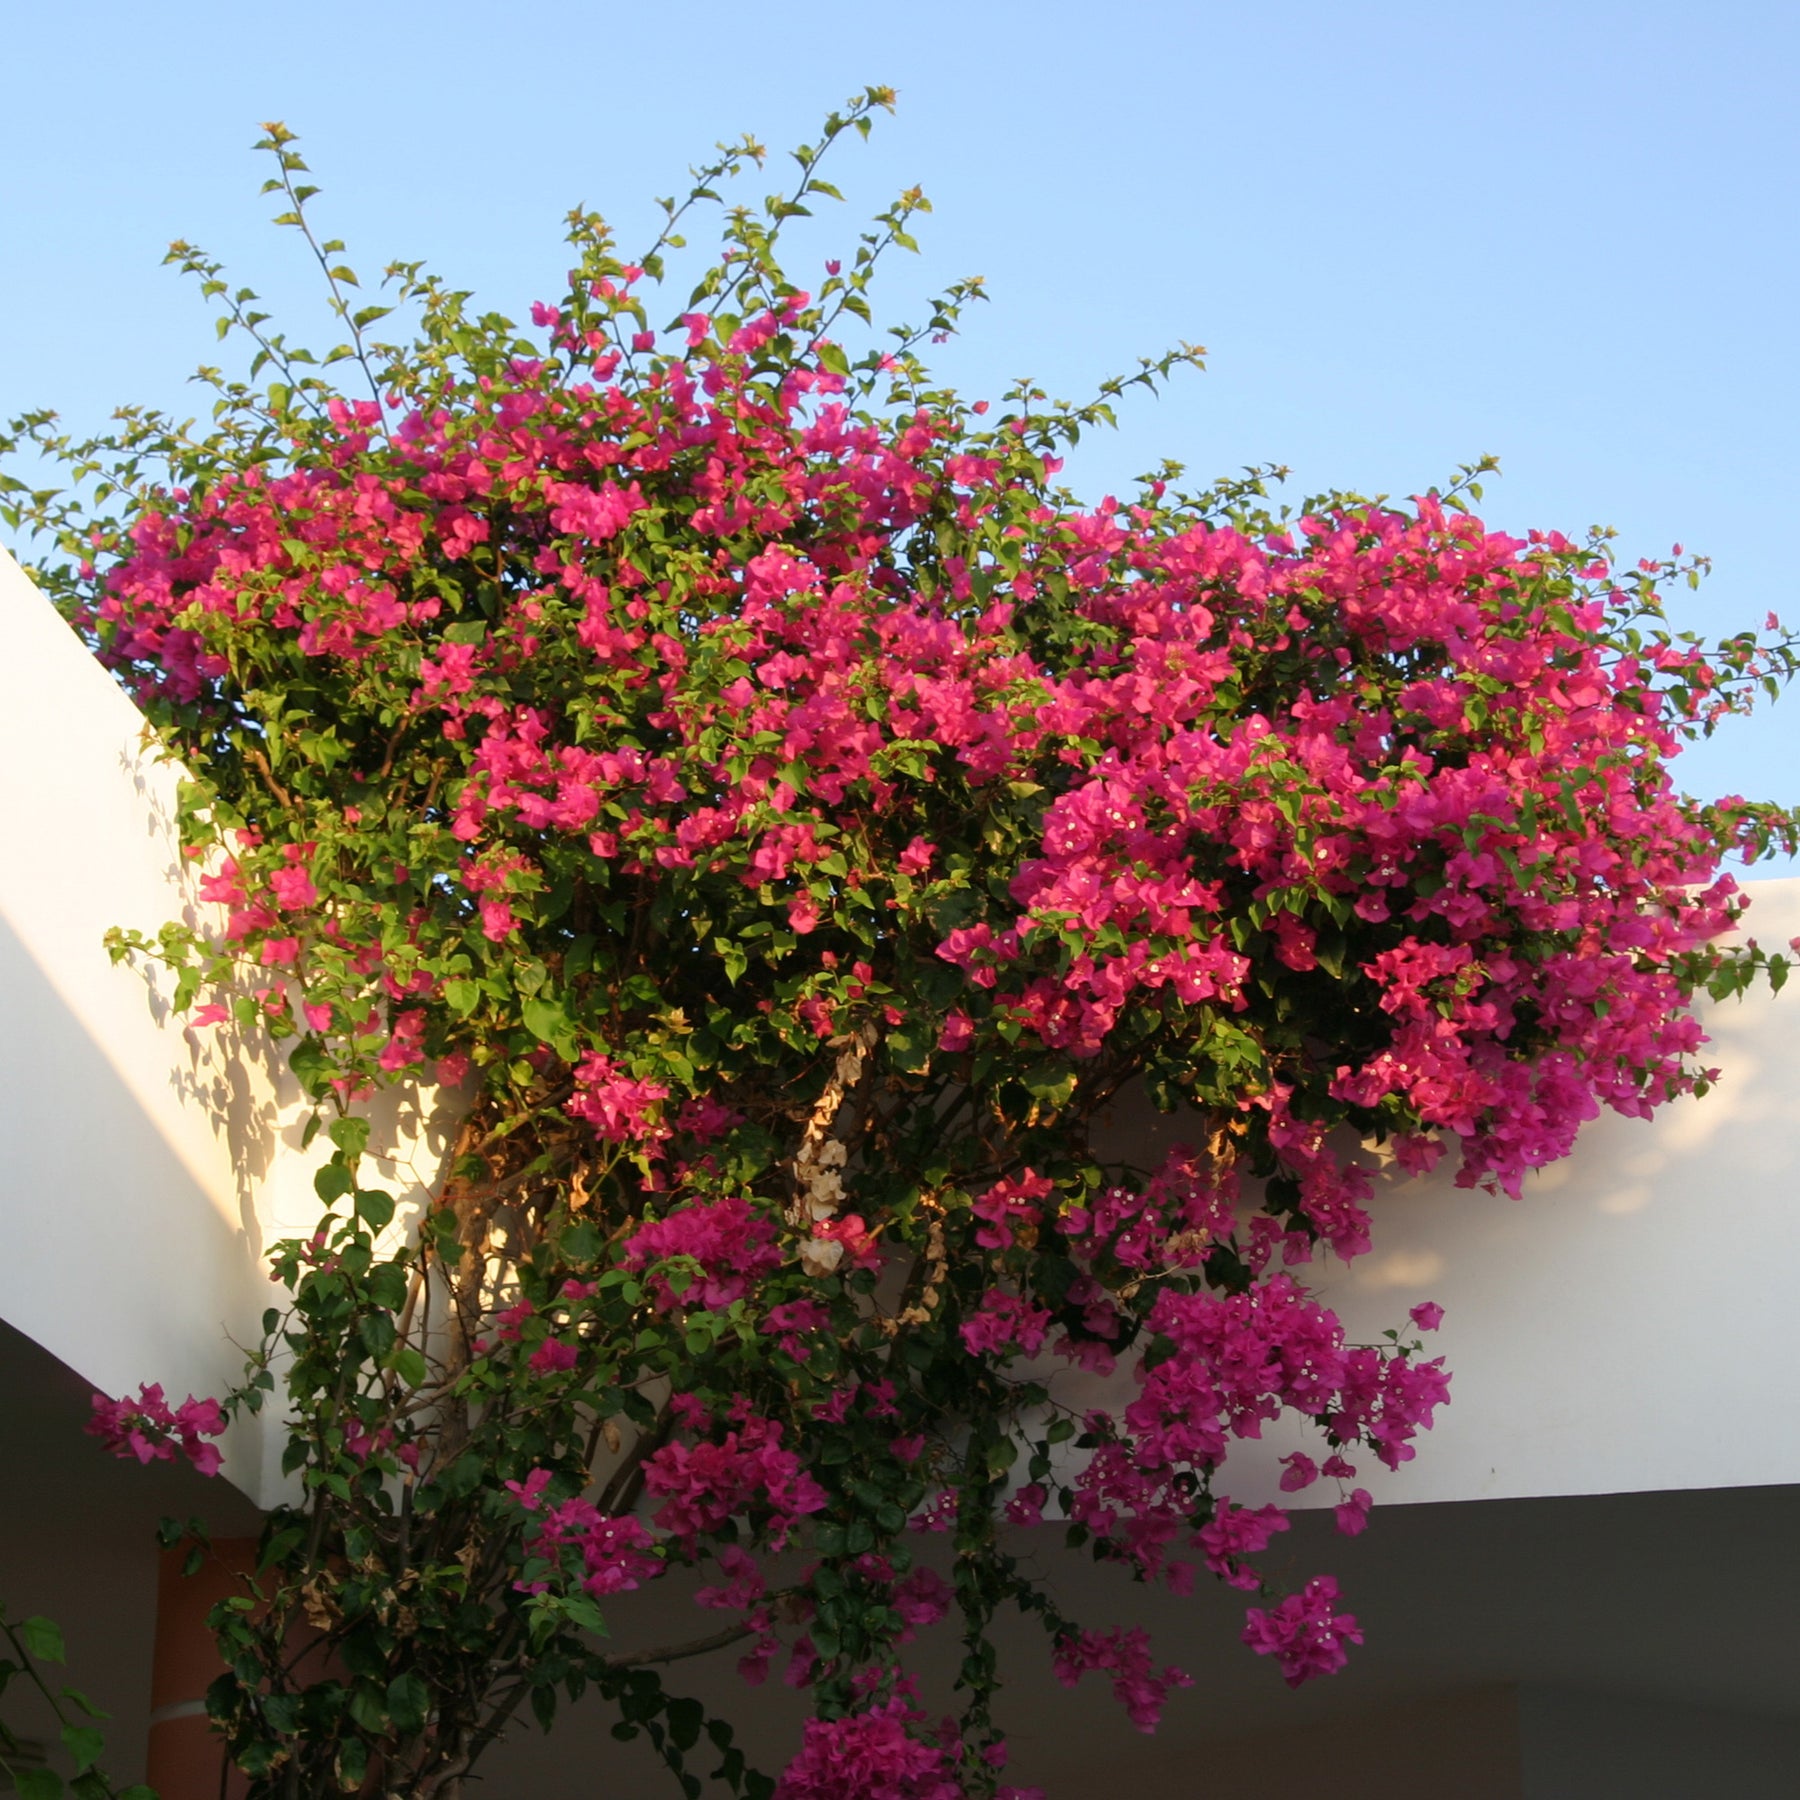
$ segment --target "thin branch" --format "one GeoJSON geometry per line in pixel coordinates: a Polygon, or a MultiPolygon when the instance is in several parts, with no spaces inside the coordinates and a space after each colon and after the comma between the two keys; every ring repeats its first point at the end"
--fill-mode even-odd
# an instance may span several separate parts
{"type": "Polygon", "coordinates": [[[754,1628],[747,1624],[739,1623],[702,1638],[638,1653],[616,1655],[602,1659],[607,1669],[620,1670],[670,1663],[724,1648],[755,1634],[754,1628]]]}
{"type": "Polygon", "coordinates": [[[274,775],[268,759],[261,749],[247,744],[239,746],[241,755],[261,773],[270,792],[281,805],[291,810],[295,808],[295,801],[274,775]]]}

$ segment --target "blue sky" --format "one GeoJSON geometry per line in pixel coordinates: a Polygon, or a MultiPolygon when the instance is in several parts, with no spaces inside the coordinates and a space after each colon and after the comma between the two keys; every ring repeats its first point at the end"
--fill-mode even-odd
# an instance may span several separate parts
{"type": "MultiPolygon", "coordinates": [[[[802,250],[823,260],[900,188],[918,182],[934,202],[920,258],[895,273],[896,302],[975,272],[992,294],[941,364],[968,393],[997,392],[1019,373],[1070,397],[1178,339],[1206,344],[1210,368],[1160,400],[1128,403],[1119,434],[1084,447],[1069,476],[1095,497],[1170,455],[1206,476],[1267,460],[1294,468],[1293,494],[1326,486],[1411,494],[1486,451],[1503,459],[1482,510],[1500,527],[1616,525],[1631,557],[1683,543],[1716,563],[1681,622],[1710,633],[1800,612],[1785,539],[1800,488],[1800,352],[1797,343],[1800,9],[1770,4],[1515,4],[1477,12],[1437,4],[940,3],[762,8],[697,0],[670,12],[600,3],[517,10],[462,4],[106,4],[12,9],[0,145],[0,414],[45,402],[90,427],[123,399],[194,409],[187,372],[217,353],[199,297],[160,261],[169,239],[190,237],[270,298],[301,340],[330,341],[295,244],[271,228],[251,143],[268,117],[301,132],[329,225],[368,277],[392,257],[420,257],[515,317],[557,285],[562,214],[578,201],[608,214],[628,246],[649,236],[652,195],[671,192],[716,139],[752,132],[777,151],[810,135],[823,113],[871,81],[899,89],[900,111],[832,171],[850,203],[820,221],[802,250]]],[[[1800,694],[1683,759],[1688,787],[1800,802],[1800,694]]]]}

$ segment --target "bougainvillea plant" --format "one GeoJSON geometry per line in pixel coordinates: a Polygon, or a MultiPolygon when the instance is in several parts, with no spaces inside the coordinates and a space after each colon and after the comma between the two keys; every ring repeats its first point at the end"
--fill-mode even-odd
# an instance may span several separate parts
{"type": "Polygon", "coordinates": [[[45,1764],[45,1745],[22,1737],[0,1719],[0,1777],[20,1800],[124,1800],[158,1800],[154,1790],[140,1784],[120,1788],[111,1779],[100,1762],[107,1750],[106,1737],[97,1724],[109,1716],[78,1688],[55,1682],[49,1666],[66,1663],[63,1634],[55,1622],[41,1615],[13,1617],[0,1601],[0,1699],[13,1684],[32,1693],[41,1717],[47,1716],[56,1729],[60,1747],[74,1768],[69,1783],[45,1764]]]}
{"type": "MultiPolygon", "coordinates": [[[[1690,1001],[1786,963],[1719,943],[1743,906],[1722,857],[1793,839],[1775,808],[1684,799],[1667,770],[1681,744],[1792,671],[1790,641],[1747,634],[1708,649],[1664,626],[1660,592],[1692,563],[1615,567],[1604,541],[1493,532],[1469,512],[1479,474],[1403,506],[1336,494],[1273,511],[1259,474],[1188,492],[1171,466],[1123,498],[1082,505],[1056,482],[1063,449],[1198,352],[1155,359],[1081,408],[1018,386],[992,409],[933,384],[921,354],[979,290],[951,287],[918,330],[873,328],[870,278],[925,203],[907,194],[839,261],[796,280],[776,260],[785,225],[823,195],[822,152],[890,99],[876,89],[830,120],[784,195],[722,210],[722,247],[684,306],[662,297],[686,217],[763,159],[750,141],[723,150],[652,248],[628,261],[598,216],[571,216],[568,290],[521,331],[413,264],[388,271],[402,342],[311,223],[304,164],[285,128],[266,128],[284,222],[314,246],[347,342],[314,363],[192,247],[172,252],[255,349],[202,430],[141,413],[83,445],[37,414],[13,430],[83,478],[62,495],[11,482],[7,517],[54,542],[35,575],[188,769],[181,826],[218,926],[117,941],[175,966],[187,1017],[283,1039],[329,1137],[318,1231],[275,1252],[286,1300],[229,1411],[278,1397],[299,1497],[270,1514],[251,1591],[214,1615],[227,1666],[208,1708],[256,1796],[451,1795],[520,1712],[597,1691],[680,1779],[789,1800],[1008,1794],[991,1623],[1006,1608],[1042,1621],[1048,1675],[1103,1677],[1146,1731],[1176,1683],[1138,1630],[1066,1617],[1008,1532],[1048,1516],[1097,1557],[1181,1591],[1203,1570],[1249,1596],[1245,1641],[1293,1682],[1336,1668],[1360,1632],[1326,1573],[1280,1593],[1257,1560],[1287,1518],[1231,1499],[1230,1448],[1285,1414],[1316,1430],[1281,1485],[1330,1484],[1345,1531],[1363,1528],[1368,1464],[1402,1465],[1447,1391],[1425,1304],[1380,1347],[1357,1347],[1305,1284],[1309,1261],[1368,1249],[1374,1153],[1510,1195],[1603,1108],[1637,1116],[1708,1081],[1690,1001]],[[451,1161],[413,1230],[366,1178],[364,1096],[385,1083],[437,1083],[462,1105],[451,1161]],[[815,1712],[783,1773],[766,1777],[662,1669],[719,1650],[810,1688],[815,1712]],[[700,1619],[642,1655],[598,1636],[611,1595],[697,1570],[700,1619]],[[1097,1134],[1098,1114],[1130,1090],[1175,1116],[1175,1147],[1139,1165],[1097,1134]],[[957,1671],[958,1716],[930,1718],[908,1667],[922,1657],[957,1671]],[[1067,1371],[1113,1373],[1115,1405],[1070,1407],[1067,1371]]],[[[151,1393],[96,1417],[126,1454],[210,1454],[219,1416],[151,1393]]]]}

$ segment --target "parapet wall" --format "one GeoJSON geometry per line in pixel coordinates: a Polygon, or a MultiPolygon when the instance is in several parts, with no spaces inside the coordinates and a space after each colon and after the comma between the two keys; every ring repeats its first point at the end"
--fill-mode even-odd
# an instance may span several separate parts
{"type": "MultiPolygon", "coordinates": [[[[310,1183],[330,1144],[299,1145],[309,1108],[284,1064],[249,1058],[223,1029],[186,1029],[168,1013],[168,984],[135,964],[114,965],[102,940],[115,925],[153,932],[168,920],[198,916],[173,826],[180,771],[144,746],[142,717],[5,554],[0,551],[0,660],[8,690],[0,707],[0,808],[10,845],[0,870],[0,1204],[6,1235],[0,1262],[0,1316],[108,1394],[134,1392],[142,1381],[160,1381],[172,1398],[219,1392],[236,1381],[274,1298],[263,1256],[275,1240],[312,1229],[319,1210],[310,1183]]],[[[379,1113],[371,1148],[390,1158],[383,1174],[398,1197],[416,1196],[437,1178],[443,1150],[428,1120],[433,1095],[393,1094],[379,1113]]],[[[261,1437],[251,1420],[226,1440],[226,1474],[253,1499],[275,1492],[261,1437]]]]}

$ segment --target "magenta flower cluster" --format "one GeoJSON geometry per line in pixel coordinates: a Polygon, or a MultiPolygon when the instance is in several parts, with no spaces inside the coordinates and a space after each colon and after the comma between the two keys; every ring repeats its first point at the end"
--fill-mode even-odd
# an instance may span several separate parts
{"type": "Polygon", "coordinates": [[[227,1420],[217,1400],[189,1396],[180,1406],[170,1408],[160,1384],[143,1384],[136,1399],[94,1396],[86,1429],[116,1455],[134,1457],[141,1463],[184,1459],[203,1475],[215,1475],[222,1464],[219,1449],[210,1440],[223,1435],[227,1420]]]}
{"type": "Polygon", "coordinates": [[[717,1310],[744,1296],[761,1278],[779,1266],[783,1259],[772,1220],[745,1195],[733,1195],[693,1201],[638,1227],[625,1246],[624,1266],[631,1270],[652,1269],[651,1282],[661,1305],[687,1304],[717,1310]],[[672,1285],[671,1261],[694,1265],[685,1284],[672,1285]]]}

